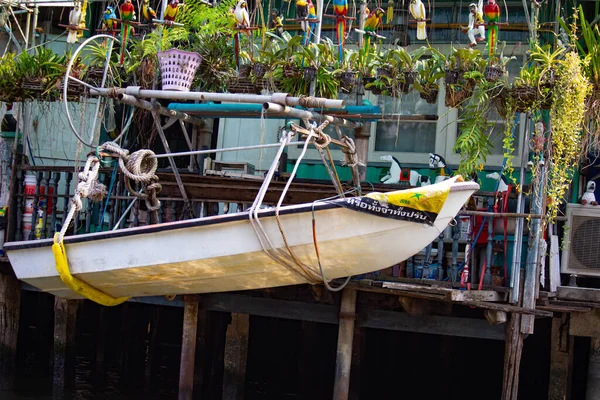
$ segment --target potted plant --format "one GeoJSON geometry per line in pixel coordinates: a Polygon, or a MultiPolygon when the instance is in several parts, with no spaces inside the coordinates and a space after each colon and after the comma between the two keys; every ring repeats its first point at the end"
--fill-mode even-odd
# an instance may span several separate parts
{"type": "Polygon", "coordinates": [[[0,58],[0,101],[7,102],[11,102],[17,99],[21,96],[21,75],[16,66],[16,58],[14,53],[8,53],[0,58]]]}
{"type": "Polygon", "coordinates": [[[344,49],[344,53],[342,62],[340,63],[339,68],[334,71],[334,74],[339,81],[340,87],[344,92],[350,92],[355,86],[357,82],[358,78],[358,72],[354,69],[359,55],[358,51],[350,49],[344,49]]]}
{"type": "Polygon", "coordinates": [[[485,73],[485,79],[489,82],[496,82],[502,77],[506,75],[506,68],[508,63],[512,60],[517,58],[513,56],[505,57],[504,54],[504,50],[506,46],[506,42],[502,42],[501,47],[500,55],[496,57],[491,58],[486,66],[484,73],[485,73]]]}
{"type": "MultiPolygon", "coordinates": [[[[516,78],[510,91],[510,100],[514,106],[515,111],[520,112],[526,112],[536,107],[540,98],[537,88],[540,80],[540,73],[541,71],[536,64],[531,64],[528,66],[521,68],[519,76],[516,78]]],[[[549,93],[549,90],[543,88],[542,93],[545,94],[549,93]]]]}
{"type": "Polygon", "coordinates": [[[444,77],[443,62],[441,58],[435,53],[430,58],[418,61],[417,65],[418,77],[414,84],[415,88],[419,91],[421,98],[425,100],[430,104],[436,103],[439,90],[439,85],[437,81],[443,77],[444,77]]]}

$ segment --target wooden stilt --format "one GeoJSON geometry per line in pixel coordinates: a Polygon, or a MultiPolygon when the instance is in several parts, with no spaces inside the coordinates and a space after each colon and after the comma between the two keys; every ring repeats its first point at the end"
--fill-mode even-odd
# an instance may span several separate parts
{"type": "Polygon", "coordinates": [[[54,331],[53,384],[53,397],[60,399],[64,398],[65,390],[71,387],[74,379],[74,344],[77,308],[79,303],[74,300],[66,300],[57,297],[55,298],[54,317],[54,331]]]}
{"type": "Polygon", "coordinates": [[[354,289],[345,288],[342,294],[342,301],[339,316],[339,324],[337,353],[333,400],[347,400],[349,396],[349,392],[352,352],[355,320],[356,300],[357,294],[354,289]]]}
{"type": "Polygon", "coordinates": [[[183,331],[180,368],[179,391],[179,400],[191,400],[193,393],[194,370],[196,346],[197,327],[198,317],[198,296],[194,295],[185,295],[183,331]]]}
{"type": "Polygon", "coordinates": [[[106,307],[99,306],[96,336],[96,358],[95,362],[96,366],[95,370],[96,378],[96,386],[103,389],[105,381],[105,359],[107,335],[107,319],[108,311],[106,307]]]}
{"type": "Polygon", "coordinates": [[[360,400],[361,380],[362,375],[361,368],[361,364],[362,354],[364,350],[366,331],[364,328],[359,327],[355,327],[353,337],[352,351],[351,368],[351,373],[352,379],[350,380],[349,393],[349,400],[360,400]]]}
{"type": "Polygon", "coordinates": [[[585,400],[600,400],[600,338],[592,337],[590,344],[590,348],[588,368],[588,374],[586,396],[585,400]]]}
{"type": "Polygon", "coordinates": [[[144,373],[145,386],[147,389],[152,390],[153,384],[152,377],[155,364],[157,350],[158,332],[160,321],[160,307],[155,307],[153,311],[152,319],[150,323],[150,335],[148,343],[146,362],[144,373]]]}
{"type": "Polygon", "coordinates": [[[548,400],[569,400],[571,397],[571,383],[573,363],[573,353],[574,337],[569,334],[569,323],[570,317],[568,313],[564,313],[559,316],[553,318],[552,322],[551,345],[551,358],[548,400]]]}
{"type": "Polygon", "coordinates": [[[223,400],[243,400],[248,346],[249,324],[249,314],[243,314],[233,313],[231,316],[231,322],[227,328],[224,361],[223,392],[223,400]]]}
{"type": "Polygon", "coordinates": [[[8,390],[13,389],[15,376],[17,349],[17,342],[20,312],[20,284],[12,272],[7,269],[6,273],[0,273],[0,390],[8,390]]]}
{"type": "Polygon", "coordinates": [[[523,335],[520,331],[521,325],[521,314],[515,313],[511,313],[509,322],[506,326],[506,339],[504,365],[504,375],[502,396],[501,400],[517,400],[520,363],[523,343],[523,335]]]}

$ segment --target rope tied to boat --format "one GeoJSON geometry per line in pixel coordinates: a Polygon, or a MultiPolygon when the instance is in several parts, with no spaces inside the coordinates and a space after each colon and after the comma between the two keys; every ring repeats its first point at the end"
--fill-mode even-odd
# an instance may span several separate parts
{"type": "Polygon", "coordinates": [[[162,188],[156,173],[158,166],[158,162],[153,151],[146,149],[142,149],[130,154],[128,150],[121,148],[116,142],[105,142],[99,148],[105,151],[112,153],[118,156],[119,167],[125,176],[125,184],[129,192],[137,197],[144,199],[148,210],[157,218],[157,213],[161,206],[161,204],[157,197],[162,188]],[[139,182],[142,186],[142,191],[141,193],[133,189],[131,185],[131,181],[139,182]]]}

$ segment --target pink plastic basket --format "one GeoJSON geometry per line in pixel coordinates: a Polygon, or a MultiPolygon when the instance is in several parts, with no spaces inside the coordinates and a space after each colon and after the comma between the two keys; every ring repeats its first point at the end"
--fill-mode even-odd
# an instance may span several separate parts
{"type": "Polygon", "coordinates": [[[189,91],[194,79],[196,71],[202,59],[198,53],[183,51],[175,49],[157,53],[160,64],[161,70],[162,90],[184,91],[185,92],[189,91]]]}

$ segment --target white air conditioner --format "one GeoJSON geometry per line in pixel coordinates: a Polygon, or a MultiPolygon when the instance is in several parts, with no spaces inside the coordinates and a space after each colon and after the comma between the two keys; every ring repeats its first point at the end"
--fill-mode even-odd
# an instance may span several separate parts
{"type": "Polygon", "coordinates": [[[567,204],[565,231],[561,267],[561,272],[567,274],[574,274],[600,277],[600,205],[596,206],[576,204],[567,204]]]}

